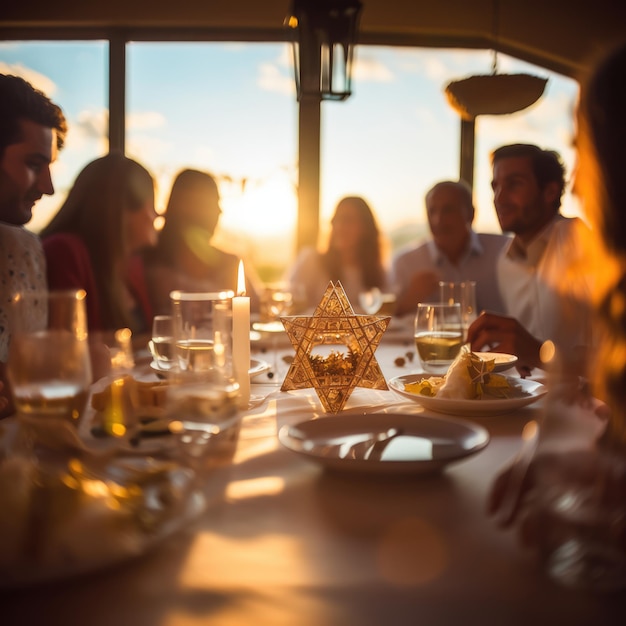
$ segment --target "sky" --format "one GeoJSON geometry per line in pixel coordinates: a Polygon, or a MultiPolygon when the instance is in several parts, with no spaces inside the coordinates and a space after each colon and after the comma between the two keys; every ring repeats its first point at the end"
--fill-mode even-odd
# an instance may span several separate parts
{"type": "MultiPolygon", "coordinates": [[[[157,180],[157,210],[164,210],[171,182],[178,171],[188,166],[211,172],[219,179],[223,211],[216,243],[251,259],[257,265],[286,265],[295,254],[298,113],[289,46],[284,43],[140,43],[130,43],[127,50],[127,155],[144,163],[157,180]]],[[[444,86],[452,80],[491,72],[493,55],[491,51],[426,49],[361,46],[356,48],[353,94],[346,102],[322,102],[321,185],[321,245],[336,203],[345,195],[361,195],[371,204],[392,252],[409,238],[413,244],[427,235],[423,199],[427,190],[438,180],[459,178],[460,118],[445,100],[444,86]]],[[[106,42],[0,42],[0,72],[22,75],[45,92],[64,109],[70,126],[67,143],[52,171],[57,193],[39,202],[29,228],[37,232],[58,208],[77,174],[89,161],[106,153],[108,51],[106,42]]],[[[575,81],[500,54],[497,59],[499,73],[526,72],[549,78],[544,96],[529,109],[512,115],[479,117],[476,126],[475,201],[477,209],[476,230],[499,232],[492,203],[489,152],[502,143],[527,142],[560,151],[570,173],[574,167],[573,114],[579,88],[575,81]]],[[[579,214],[577,202],[568,195],[562,208],[566,214],[579,214]]]]}

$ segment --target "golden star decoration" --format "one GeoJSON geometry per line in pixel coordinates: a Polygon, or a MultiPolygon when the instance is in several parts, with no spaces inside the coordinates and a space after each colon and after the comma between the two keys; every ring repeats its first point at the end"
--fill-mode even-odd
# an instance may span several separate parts
{"type": "Polygon", "coordinates": [[[280,391],[314,388],[326,412],[337,412],[341,411],[355,387],[378,389],[389,389],[374,354],[391,318],[371,315],[356,315],[340,282],[334,284],[331,280],[312,317],[297,316],[280,317],[296,353],[280,391]]]}

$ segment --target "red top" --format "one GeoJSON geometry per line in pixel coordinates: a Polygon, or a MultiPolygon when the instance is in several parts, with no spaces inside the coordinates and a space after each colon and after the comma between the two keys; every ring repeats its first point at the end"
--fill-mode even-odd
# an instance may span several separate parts
{"type": "MultiPolygon", "coordinates": [[[[48,286],[50,290],[83,289],[87,292],[86,303],[89,331],[117,330],[104,328],[100,305],[100,295],[97,288],[90,258],[87,248],[81,238],[71,233],[58,233],[45,238],[42,242],[46,258],[48,286]]],[[[133,321],[136,327],[131,328],[134,334],[148,331],[152,320],[152,312],[145,281],[143,262],[140,255],[135,255],[128,264],[127,286],[138,303],[139,315],[133,321]]]]}

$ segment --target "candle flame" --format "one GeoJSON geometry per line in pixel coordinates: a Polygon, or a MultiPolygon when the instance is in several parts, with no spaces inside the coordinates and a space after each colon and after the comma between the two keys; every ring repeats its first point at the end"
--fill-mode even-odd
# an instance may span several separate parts
{"type": "Polygon", "coordinates": [[[245,296],[246,292],[245,277],[243,261],[240,259],[238,269],[237,292],[237,296],[245,296]]]}

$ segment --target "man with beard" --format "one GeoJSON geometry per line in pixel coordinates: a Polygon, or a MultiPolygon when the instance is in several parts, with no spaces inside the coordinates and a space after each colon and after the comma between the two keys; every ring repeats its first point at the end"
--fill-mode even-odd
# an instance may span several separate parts
{"type": "Polygon", "coordinates": [[[514,237],[498,262],[498,282],[508,317],[487,313],[480,316],[469,328],[468,339],[474,351],[487,347],[491,350],[518,355],[518,369],[523,376],[542,365],[539,353],[543,341],[552,340],[567,365],[577,370],[591,341],[590,312],[591,301],[590,284],[586,278],[590,269],[590,261],[584,250],[590,234],[579,218],[566,218],[560,213],[561,199],[565,184],[565,170],[558,153],[528,144],[515,144],[500,147],[492,153],[494,205],[503,232],[512,232],[514,237]]]}
{"type": "MultiPolygon", "coordinates": [[[[15,294],[27,291],[45,291],[47,287],[44,255],[38,237],[23,227],[31,218],[34,204],[45,194],[52,195],[54,191],[49,167],[63,146],[66,130],[66,122],[61,109],[23,79],[16,76],[0,74],[0,418],[10,411],[9,400],[6,394],[6,365],[10,335],[10,304],[15,294]]],[[[42,315],[43,311],[32,311],[32,316],[42,315]]]]}
{"type": "Polygon", "coordinates": [[[504,309],[496,283],[496,260],[510,238],[499,234],[476,233],[472,227],[475,213],[470,186],[462,181],[443,181],[434,185],[425,196],[426,211],[432,239],[426,243],[397,255],[392,266],[392,284],[397,296],[396,314],[415,313],[418,302],[439,301],[439,281],[453,282],[476,281],[476,299],[477,309],[503,313],[504,309]]]}

